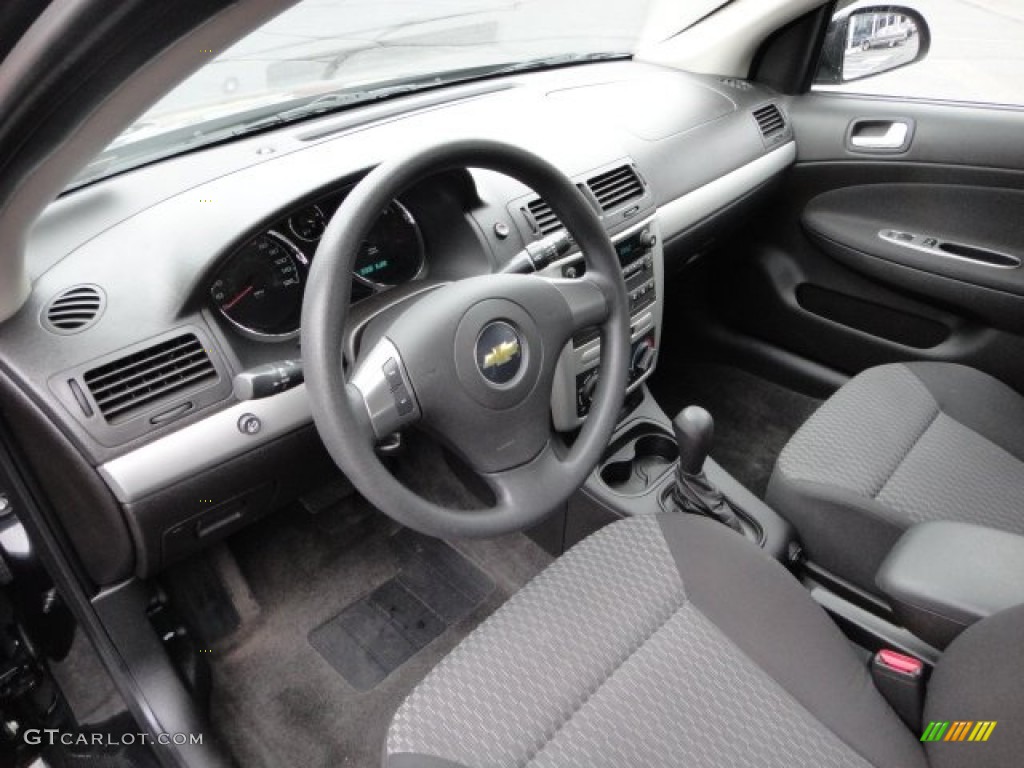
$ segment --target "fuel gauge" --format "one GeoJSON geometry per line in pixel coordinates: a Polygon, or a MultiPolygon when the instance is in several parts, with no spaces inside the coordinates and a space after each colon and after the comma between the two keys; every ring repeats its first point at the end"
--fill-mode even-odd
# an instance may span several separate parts
{"type": "Polygon", "coordinates": [[[321,209],[317,205],[312,205],[292,215],[288,220],[288,226],[294,236],[303,241],[310,243],[319,241],[326,229],[326,219],[321,209]]]}

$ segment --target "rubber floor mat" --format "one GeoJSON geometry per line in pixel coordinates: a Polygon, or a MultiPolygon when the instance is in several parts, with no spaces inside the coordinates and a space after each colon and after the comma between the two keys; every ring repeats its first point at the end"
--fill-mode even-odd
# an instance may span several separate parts
{"type": "Polygon", "coordinates": [[[347,607],[339,615],[309,632],[309,642],[352,686],[361,691],[370,690],[452,625],[470,614],[496,587],[488,576],[444,542],[403,529],[390,540],[399,564],[398,575],[347,607]]]}

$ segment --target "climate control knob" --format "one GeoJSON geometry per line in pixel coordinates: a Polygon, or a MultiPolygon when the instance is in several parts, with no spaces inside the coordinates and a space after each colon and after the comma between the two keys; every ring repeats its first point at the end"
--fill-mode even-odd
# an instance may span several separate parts
{"type": "Polygon", "coordinates": [[[649,338],[645,338],[640,341],[634,346],[631,360],[630,371],[632,379],[636,379],[647,373],[651,368],[653,364],[655,356],[655,345],[653,340],[649,338]]]}

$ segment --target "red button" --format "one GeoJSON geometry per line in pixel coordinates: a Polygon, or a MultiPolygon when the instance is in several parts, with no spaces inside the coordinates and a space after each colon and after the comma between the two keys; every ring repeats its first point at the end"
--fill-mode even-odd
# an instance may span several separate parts
{"type": "Polygon", "coordinates": [[[883,649],[877,653],[876,658],[880,664],[892,670],[903,674],[915,676],[921,674],[923,668],[923,664],[919,659],[887,649],[883,649]]]}

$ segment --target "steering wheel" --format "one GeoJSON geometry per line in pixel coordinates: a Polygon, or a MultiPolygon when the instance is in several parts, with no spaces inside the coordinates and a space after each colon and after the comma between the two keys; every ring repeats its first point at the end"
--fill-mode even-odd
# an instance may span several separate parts
{"type": "Polygon", "coordinates": [[[628,299],[615,250],[596,213],[574,184],[554,166],[520,147],[492,141],[464,140],[426,147],[377,166],[350,192],[328,225],[312,262],[302,308],[301,338],[305,380],[314,422],[330,455],[356,488],[376,507],[408,527],[437,537],[484,537],[523,529],[545,517],[582,485],[610,440],[625,394],[630,346],[628,299]],[[579,246],[587,265],[584,276],[574,279],[546,278],[539,275],[492,274],[450,282],[410,300],[406,308],[352,365],[349,374],[343,368],[343,334],[350,308],[352,272],[357,252],[382,210],[399,194],[417,182],[442,171],[471,167],[501,172],[529,186],[547,201],[579,246]],[[397,480],[383,464],[374,449],[378,441],[416,424],[453,449],[493,492],[493,505],[471,510],[447,508],[422,497],[397,480]],[[549,413],[556,362],[576,331],[599,325],[602,343],[599,381],[586,423],[569,449],[555,437],[549,413]]]}

